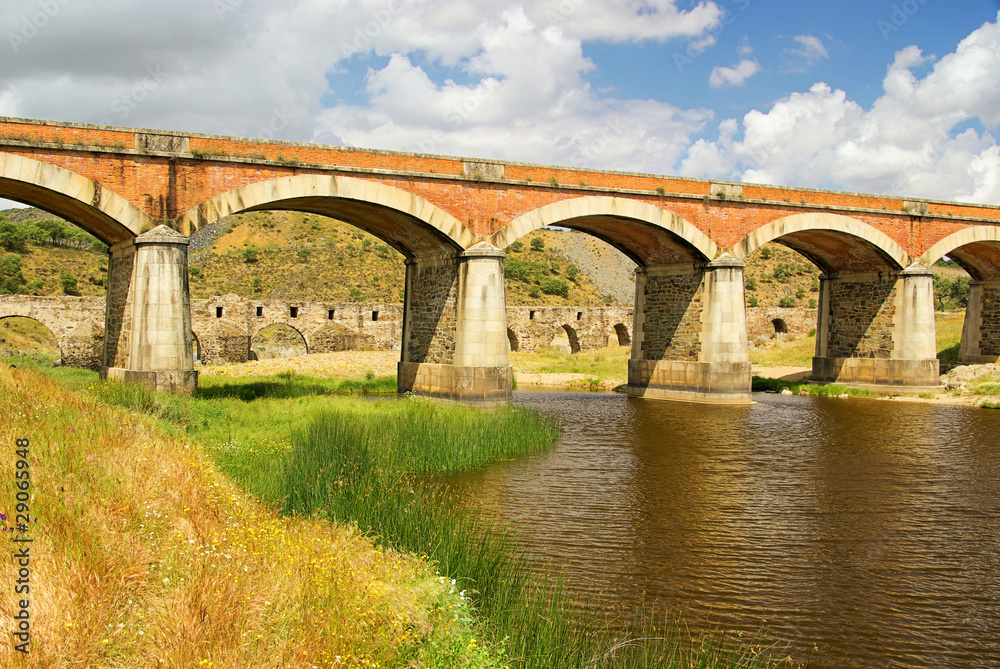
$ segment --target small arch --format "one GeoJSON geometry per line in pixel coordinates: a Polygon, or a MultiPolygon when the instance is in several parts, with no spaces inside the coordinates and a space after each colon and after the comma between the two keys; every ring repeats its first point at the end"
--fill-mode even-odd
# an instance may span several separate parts
{"type": "Polygon", "coordinates": [[[950,235],[938,242],[922,255],[919,262],[926,267],[930,267],[946,256],[956,261],[976,280],[1000,279],[1000,226],[971,226],[950,235]]]}
{"type": "Polygon", "coordinates": [[[200,340],[197,334],[192,330],[191,335],[193,347],[193,357],[195,364],[201,364],[201,345],[200,340]]]}
{"type": "Polygon", "coordinates": [[[549,204],[529,212],[511,221],[493,235],[490,242],[499,248],[505,248],[526,235],[543,227],[556,225],[587,232],[617,248],[639,265],[649,265],[697,262],[715,259],[719,248],[706,234],[678,215],[650,204],[636,200],[606,196],[585,196],[549,204]]]}
{"type": "Polygon", "coordinates": [[[511,328],[507,328],[507,336],[510,350],[514,352],[519,351],[519,340],[517,335],[511,328]]]}
{"type": "Polygon", "coordinates": [[[305,355],[309,353],[309,348],[306,339],[301,331],[285,323],[275,323],[259,329],[253,337],[250,343],[252,359],[260,360],[305,355]]]}
{"type": "Polygon", "coordinates": [[[780,318],[776,318],[771,321],[773,327],[776,334],[787,334],[788,330],[787,325],[784,319],[780,318]]]}
{"type": "Polygon", "coordinates": [[[557,328],[549,345],[554,348],[568,350],[572,354],[579,353],[581,349],[576,330],[568,324],[564,324],[557,328]]]}
{"type": "Polygon", "coordinates": [[[631,345],[631,337],[628,328],[622,323],[614,324],[614,331],[617,337],[618,345],[622,346],[631,345]]]}
{"type": "Polygon", "coordinates": [[[13,154],[0,152],[0,197],[12,199],[44,210],[78,225],[110,246],[138,236],[143,229],[152,229],[156,224],[149,216],[123,197],[98,183],[78,174],[52,164],[13,154]]]}
{"type": "Polygon", "coordinates": [[[766,243],[776,241],[803,255],[827,273],[838,271],[898,271],[910,265],[909,256],[901,246],[882,232],[868,224],[850,217],[831,213],[809,213],[789,216],[768,223],[747,235],[732,250],[733,255],[739,259],[744,259],[766,243]]]}
{"type": "Polygon", "coordinates": [[[20,353],[33,354],[50,354],[61,355],[61,350],[58,339],[51,328],[41,321],[30,316],[14,315],[0,316],[0,350],[8,354],[20,353]]]}
{"type": "Polygon", "coordinates": [[[178,219],[178,228],[188,235],[224,217],[243,212],[277,209],[307,212],[330,217],[347,222],[384,240],[409,258],[446,253],[456,253],[473,245],[476,236],[453,216],[417,195],[382,183],[353,177],[326,175],[297,175],[249,184],[218,195],[190,209],[178,219]]]}

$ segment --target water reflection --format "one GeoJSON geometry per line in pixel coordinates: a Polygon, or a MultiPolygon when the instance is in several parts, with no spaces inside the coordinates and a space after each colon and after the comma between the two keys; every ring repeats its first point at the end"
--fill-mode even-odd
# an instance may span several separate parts
{"type": "Polygon", "coordinates": [[[682,613],[695,628],[718,624],[754,629],[764,617],[771,636],[800,650],[819,645],[811,666],[1000,666],[1000,412],[875,400],[761,396],[752,407],[717,407],[588,394],[522,392],[514,395],[517,403],[560,418],[565,436],[555,450],[453,479],[476,500],[525,529],[537,560],[564,566],[569,586],[598,606],[634,606],[642,600],[682,613]]]}

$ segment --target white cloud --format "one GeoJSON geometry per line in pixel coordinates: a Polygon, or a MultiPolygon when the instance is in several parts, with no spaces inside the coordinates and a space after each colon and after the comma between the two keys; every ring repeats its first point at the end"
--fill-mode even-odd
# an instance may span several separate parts
{"type": "Polygon", "coordinates": [[[828,58],[828,52],[820,39],[811,35],[798,35],[793,38],[799,44],[799,48],[792,50],[810,63],[812,63],[818,60],[828,58]]]}
{"type": "Polygon", "coordinates": [[[709,85],[714,88],[718,88],[726,85],[733,86],[739,86],[744,84],[746,80],[761,70],[761,66],[758,62],[747,59],[743,59],[734,67],[714,67],[709,78],[709,85]]]}
{"type": "Polygon", "coordinates": [[[987,23],[962,40],[955,52],[940,59],[925,77],[919,79],[912,70],[930,62],[915,46],[898,51],[883,80],[884,94],[867,110],[848,98],[845,92],[819,82],[803,93],[793,93],[774,104],[768,112],[752,111],[742,118],[742,139],[731,124],[720,128],[718,141],[703,140],[694,144],[682,163],[681,173],[700,176],[729,176],[747,181],[847,188],[860,191],[983,202],[1000,203],[1000,150],[991,131],[975,129],[978,122],[989,129],[1000,122],[1000,23],[987,23]]]}

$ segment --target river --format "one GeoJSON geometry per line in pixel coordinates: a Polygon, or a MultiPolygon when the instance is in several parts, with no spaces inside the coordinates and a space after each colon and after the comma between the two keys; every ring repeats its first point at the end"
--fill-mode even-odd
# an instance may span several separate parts
{"type": "Polygon", "coordinates": [[[607,394],[516,391],[514,403],[558,418],[564,437],[552,450],[449,479],[481,507],[517,523],[539,564],[562,569],[569,589],[595,607],[633,607],[643,601],[680,616],[696,631],[739,628],[753,633],[763,624],[766,640],[816,667],[955,667],[1000,666],[1000,411],[882,400],[816,398],[759,394],[753,406],[728,407],[633,399],[607,394]]]}

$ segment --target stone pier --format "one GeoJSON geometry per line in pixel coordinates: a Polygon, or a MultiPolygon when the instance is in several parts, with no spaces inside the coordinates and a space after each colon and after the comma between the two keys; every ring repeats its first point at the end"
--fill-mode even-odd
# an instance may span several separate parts
{"type": "Polygon", "coordinates": [[[408,261],[406,272],[406,301],[404,312],[402,357],[398,367],[398,391],[470,402],[494,403],[507,401],[511,398],[513,376],[509,362],[503,270],[504,252],[482,241],[454,258],[408,261]]]}
{"type": "Polygon", "coordinates": [[[1000,278],[971,282],[968,302],[960,345],[958,361],[965,364],[979,364],[1000,362],[1000,278]]]}
{"type": "Polygon", "coordinates": [[[748,404],[751,400],[751,366],[749,361],[743,276],[745,263],[729,255],[725,255],[706,265],[693,267],[689,265],[650,267],[637,270],[633,347],[628,372],[628,396],[730,404],[748,404]]]}
{"type": "Polygon", "coordinates": [[[119,243],[110,248],[109,279],[106,306],[106,332],[104,346],[104,363],[101,368],[102,377],[114,380],[139,383],[152,389],[191,393],[197,388],[197,373],[194,366],[187,268],[188,239],[165,225],[161,225],[133,240],[119,243]]]}
{"type": "Polygon", "coordinates": [[[932,271],[920,265],[913,265],[899,273],[881,272],[823,275],[820,280],[819,318],[817,330],[816,355],[813,360],[813,380],[820,383],[838,383],[859,387],[868,386],[883,390],[896,388],[911,391],[923,388],[936,388],[939,382],[939,366],[936,353],[932,271]]]}

